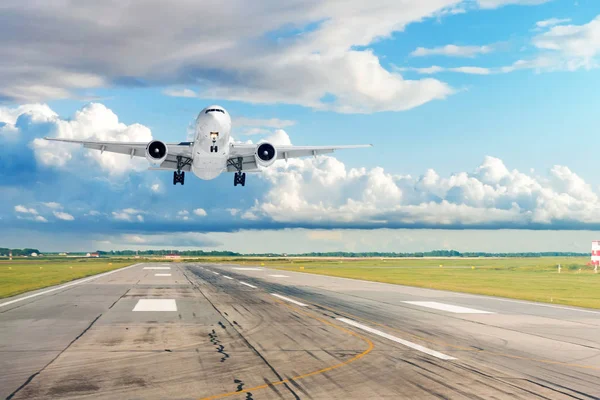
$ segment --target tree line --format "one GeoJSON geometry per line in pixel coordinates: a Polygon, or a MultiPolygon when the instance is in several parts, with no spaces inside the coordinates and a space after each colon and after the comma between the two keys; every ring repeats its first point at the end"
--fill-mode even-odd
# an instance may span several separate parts
{"type": "Polygon", "coordinates": [[[33,253],[40,254],[40,250],[31,248],[18,249],[0,248],[0,256],[9,256],[9,255],[12,250],[12,255],[15,256],[29,256],[33,253]]]}

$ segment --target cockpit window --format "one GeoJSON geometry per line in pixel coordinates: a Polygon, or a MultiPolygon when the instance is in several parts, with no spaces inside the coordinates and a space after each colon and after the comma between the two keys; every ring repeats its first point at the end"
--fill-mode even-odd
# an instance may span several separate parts
{"type": "Polygon", "coordinates": [[[224,110],[220,109],[209,109],[205,111],[205,115],[206,114],[210,112],[220,112],[224,114],[225,114],[224,110]]]}

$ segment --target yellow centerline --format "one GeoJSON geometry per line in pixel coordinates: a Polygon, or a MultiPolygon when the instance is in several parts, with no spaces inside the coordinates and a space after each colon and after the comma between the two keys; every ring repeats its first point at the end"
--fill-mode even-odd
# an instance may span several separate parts
{"type": "Polygon", "coordinates": [[[312,315],[296,307],[287,304],[280,300],[275,299],[276,302],[288,308],[313,319],[358,338],[362,340],[368,344],[368,348],[364,351],[348,360],[342,362],[338,364],[307,373],[295,376],[294,377],[257,386],[239,391],[225,393],[202,398],[199,400],[213,400],[255,391],[275,386],[281,385],[323,373],[342,367],[362,358],[373,350],[374,346],[373,342],[369,339],[357,333],[332,323],[324,319],[312,315]]]}

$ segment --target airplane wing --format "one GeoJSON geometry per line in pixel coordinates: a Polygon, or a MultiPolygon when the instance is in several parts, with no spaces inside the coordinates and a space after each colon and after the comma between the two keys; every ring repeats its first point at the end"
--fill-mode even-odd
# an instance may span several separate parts
{"type": "MultiPolygon", "coordinates": [[[[86,148],[107,152],[129,155],[131,158],[136,157],[145,157],[146,152],[146,148],[149,142],[129,142],[107,141],[90,141],[52,138],[44,137],[45,140],[51,141],[80,144],[86,148]]],[[[189,171],[191,163],[193,142],[182,142],[180,143],[166,143],[168,149],[168,153],[166,158],[158,168],[150,168],[152,169],[177,170],[177,157],[180,156],[184,159],[185,165],[181,170],[189,171]]]]}
{"type": "MultiPolygon", "coordinates": [[[[286,159],[321,155],[331,153],[337,150],[348,149],[367,148],[373,145],[353,145],[331,146],[310,146],[274,145],[277,153],[277,159],[286,159]]],[[[250,171],[259,170],[255,158],[255,153],[257,144],[232,144],[230,151],[230,162],[228,162],[228,172],[236,172],[235,161],[241,157],[242,159],[242,171],[250,171]]]]}

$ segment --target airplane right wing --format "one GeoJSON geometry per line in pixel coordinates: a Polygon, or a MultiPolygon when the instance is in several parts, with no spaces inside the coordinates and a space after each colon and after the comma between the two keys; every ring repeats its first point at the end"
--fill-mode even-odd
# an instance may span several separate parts
{"type": "MultiPolygon", "coordinates": [[[[275,160],[283,159],[287,160],[291,158],[296,158],[321,155],[331,153],[337,150],[348,149],[367,148],[373,145],[352,145],[330,146],[303,146],[281,145],[273,145],[275,152],[275,160]]],[[[262,143],[256,144],[232,144],[230,150],[230,158],[228,162],[228,172],[234,172],[239,170],[239,161],[241,157],[241,170],[250,172],[259,170],[256,160],[256,155],[257,149],[262,143]]]]}

